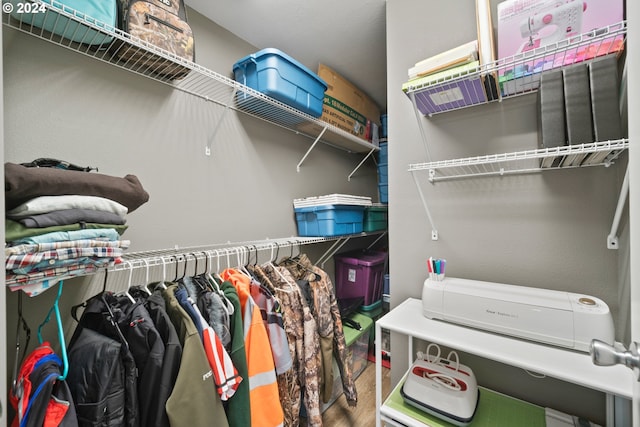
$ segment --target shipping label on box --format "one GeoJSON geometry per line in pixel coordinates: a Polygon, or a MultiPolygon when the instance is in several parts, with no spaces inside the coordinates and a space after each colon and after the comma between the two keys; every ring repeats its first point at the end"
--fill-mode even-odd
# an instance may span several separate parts
{"type": "Polygon", "coordinates": [[[623,21],[623,0],[506,0],[497,5],[498,58],[505,64],[500,70],[501,87],[504,95],[512,94],[520,88],[533,89],[538,87],[539,77],[531,78],[530,76],[551,69],[589,60],[599,56],[621,51],[624,46],[624,39],[622,35],[606,37],[603,31],[623,21]],[[541,48],[548,46],[547,51],[554,52],[554,45],[562,48],[561,52],[545,54],[541,48]],[[588,38],[600,36],[590,44],[588,38]],[[535,59],[527,62],[527,58],[535,55],[535,59]]]}
{"type": "Polygon", "coordinates": [[[372,122],[359,112],[350,107],[339,100],[331,96],[325,94],[321,118],[320,119],[341,129],[351,133],[359,137],[370,141],[372,136],[372,122]]]}

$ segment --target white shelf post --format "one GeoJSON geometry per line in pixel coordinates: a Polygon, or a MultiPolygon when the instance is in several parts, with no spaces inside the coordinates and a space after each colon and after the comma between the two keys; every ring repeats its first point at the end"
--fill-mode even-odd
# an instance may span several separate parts
{"type": "Polygon", "coordinates": [[[618,239],[617,234],[622,212],[626,203],[627,196],[629,189],[629,170],[627,166],[616,209],[613,221],[609,235],[607,237],[607,249],[618,249],[618,239]]]}
{"type": "Polygon", "coordinates": [[[427,203],[421,187],[417,177],[414,170],[411,173],[419,193],[422,202],[426,213],[430,223],[432,229],[431,232],[431,240],[438,240],[438,232],[436,228],[427,203]]]}

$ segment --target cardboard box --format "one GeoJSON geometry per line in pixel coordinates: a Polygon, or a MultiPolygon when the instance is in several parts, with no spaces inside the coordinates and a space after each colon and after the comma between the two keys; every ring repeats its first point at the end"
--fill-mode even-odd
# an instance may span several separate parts
{"type": "MultiPolygon", "coordinates": [[[[502,60],[516,56],[515,66],[500,69],[500,79],[503,96],[521,91],[536,90],[539,84],[539,73],[550,69],[573,64],[611,53],[621,51],[624,47],[623,35],[602,38],[591,43],[582,43],[572,46],[575,38],[582,35],[583,40],[589,40],[587,34],[594,31],[599,36],[598,30],[623,22],[623,0],[507,0],[498,4],[497,13],[498,57],[502,60]],[[546,46],[552,46],[557,43],[561,46],[568,42],[570,47],[565,51],[555,54],[548,54],[531,61],[520,61],[527,53],[546,46]]],[[[513,62],[506,59],[506,63],[513,62]]]]}
{"type": "MultiPolygon", "coordinates": [[[[319,119],[369,142],[378,143],[378,129],[380,125],[380,109],[371,98],[350,82],[326,65],[320,64],[318,70],[318,75],[328,86],[324,96],[323,111],[319,119]]],[[[310,126],[315,127],[315,124],[305,124],[300,127],[303,131],[310,126]]]]}

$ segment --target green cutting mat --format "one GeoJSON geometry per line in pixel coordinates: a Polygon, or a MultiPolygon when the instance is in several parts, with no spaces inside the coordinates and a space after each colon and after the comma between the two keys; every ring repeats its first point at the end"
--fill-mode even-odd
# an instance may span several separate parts
{"type": "MultiPolygon", "coordinates": [[[[468,427],[545,427],[545,408],[480,387],[480,396],[477,411],[468,427]]],[[[432,427],[450,427],[454,425],[433,416],[405,403],[400,393],[404,379],[392,392],[385,402],[385,405],[432,427]]]]}

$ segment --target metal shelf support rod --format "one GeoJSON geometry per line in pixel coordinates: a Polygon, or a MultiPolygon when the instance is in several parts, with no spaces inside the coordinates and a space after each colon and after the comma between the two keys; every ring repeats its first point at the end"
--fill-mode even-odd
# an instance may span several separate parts
{"type": "Polygon", "coordinates": [[[350,237],[346,237],[335,242],[320,258],[315,264],[320,264],[321,268],[324,268],[324,264],[347,243],[350,239],[350,237]]]}
{"type": "Polygon", "coordinates": [[[366,249],[367,250],[369,250],[379,242],[385,235],[386,237],[387,231],[385,231],[370,244],[366,249]]]}
{"type": "Polygon", "coordinates": [[[348,181],[350,181],[352,176],[355,174],[355,173],[364,163],[371,155],[375,150],[375,146],[374,148],[372,148],[362,160],[348,176],[348,181]]]}
{"type": "Polygon", "coordinates": [[[418,179],[416,176],[415,172],[411,172],[422,202],[426,213],[430,223],[432,229],[431,232],[431,240],[438,240],[438,232],[436,228],[427,203],[418,179]]]}
{"type": "Polygon", "coordinates": [[[607,249],[618,249],[618,239],[617,234],[620,221],[625,204],[626,204],[627,196],[629,189],[629,170],[627,166],[616,209],[613,221],[609,235],[607,237],[607,249]]]}
{"type": "Polygon", "coordinates": [[[302,164],[304,161],[320,140],[324,134],[327,129],[326,125],[317,137],[311,146],[307,151],[296,167],[297,172],[300,172],[300,168],[302,164]]]}

